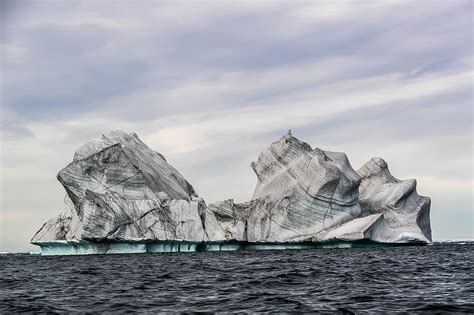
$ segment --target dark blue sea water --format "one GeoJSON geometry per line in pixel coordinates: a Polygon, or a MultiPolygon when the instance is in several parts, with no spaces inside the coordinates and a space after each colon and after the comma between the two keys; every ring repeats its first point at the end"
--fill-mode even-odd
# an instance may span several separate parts
{"type": "Polygon", "coordinates": [[[360,313],[365,311],[380,312],[474,312],[473,254],[474,244],[437,244],[428,246],[373,248],[217,252],[116,255],[69,256],[0,255],[0,313],[24,311],[43,312],[188,311],[262,312],[266,311],[287,312],[335,311],[360,313]]]}

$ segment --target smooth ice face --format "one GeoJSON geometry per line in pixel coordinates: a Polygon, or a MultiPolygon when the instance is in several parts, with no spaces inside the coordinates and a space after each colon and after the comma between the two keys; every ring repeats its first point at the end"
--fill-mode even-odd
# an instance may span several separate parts
{"type": "Polygon", "coordinates": [[[66,241],[35,242],[34,244],[41,247],[41,251],[36,252],[39,254],[48,256],[51,255],[79,255],[102,254],[120,254],[143,253],[161,253],[184,252],[195,252],[199,243],[195,242],[179,241],[160,241],[152,242],[148,241],[114,242],[105,242],[101,243],[84,241],[66,241]]]}
{"type": "Polygon", "coordinates": [[[359,218],[352,220],[344,224],[328,229],[322,231],[313,236],[313,241],[323,241],[336,240],[353,241],[366,239],[373,240],[375,233],[379,230],[381,225],[383,225],[383,214],[375,214],[370,216],[359,218]]]}
{"type": "Polygon", "coordinates": [[[101,244],[91,243],[84,241],[52,241],[48,242],[37,242],[33,244],[37,245],[41,247],[41,255],[76,255],[99,254],[106,254],[109,248],[109,244],[101,244]]]}
{"type": "Polygon", "coordinates": [[[78,253],[77,247],[74,246],[66,242],[62,243],[63,242],[54,242],[56,243],[46,244],[46,243],[41,245],[41,255],[77,255],[78,253]]]}
{"type": "Polygon", "coordinates": [[[110,245],[106,253],[107,254],[115,254],[134,253],[147,253],[146,244],[126,243],[110,243],[110,245]]]}

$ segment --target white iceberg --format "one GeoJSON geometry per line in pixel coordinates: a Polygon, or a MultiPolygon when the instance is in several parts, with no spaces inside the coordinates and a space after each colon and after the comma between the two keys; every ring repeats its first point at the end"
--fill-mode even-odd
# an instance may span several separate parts
{"type": "Polygon", "coordinates": [[[72,162],[59,172],[57,178],[66,190],[66,210],[58,216],[46,222],[33,237],[32,243],[42,248],[42,255],[59,255],[179,252],[239,250],[246,249],[276,249],[326,247],[345,247],[367,241],[381,243],[431,243],[431,232],[429,215],[431,200],[416,193],[416,180],[400,180],[390,175],[386,161],[374,157],[356,172],[344,153],[321,150],[297,139],[289,132],[261,153],[251,165],[258,179],[252,199],[244,203],[236,203],[231,199],[212,203],[208,206],[197,194],[191,184],[158,153],[152,150],[134,134],[114,131],[84,145],[76,151],[72,162]]]}

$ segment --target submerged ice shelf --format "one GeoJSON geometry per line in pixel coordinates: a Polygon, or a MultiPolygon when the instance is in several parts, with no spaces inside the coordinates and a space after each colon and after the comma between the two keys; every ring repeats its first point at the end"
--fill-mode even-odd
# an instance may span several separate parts
{"type": "Polygon", "coordinates": [[[92,242],[81,240],[73,240],[69,241],[60,241],[38,242],[33,242],[33,244],[41,247],[41,255],[75,255],[98,254],[114,254],[137,253],[158,253],[181,252],[195,252],[199,243],[195,242],[179,241],[153,241],[149,242],[145,241],[141,242],[142,241],[106,242],[92,242]]]}
{"type": "MultiPolygon", "coordinates": [[[[275,243],[264,243],[266,242],[254,243],[233,241],[211,242],[201,242],[201,243],[181,241],[159,241],[111,242],[103,243],[99,242],[77,241],[65,241],[35,242],[34,244],[40,246],[42,250],[33,253],[47,256],[62,255],[83,255],[106,254],[128,254],[151,253],[201,252],[228,251],[280,250],[287,250],[329,248],[352,248],[375,247],[400,246],[406,246],[406,243],[383,243],[366,240],[351,241],[333,240],[334,241],[314,242],[297,242],[275,243]]],[[[410,245],[423,245],[426,243],[407,243],[410,245]]]]}
{"type": "Polygon", "coordinates": [[[121,131],[113,131],[80,147],[75,153],[72,161],[56,175],[66,192],[64,212],[46,222],[32,238],[31,243],[42,247],[42,255],[59,255],[178,252],[314,248],[328,247],[386,246],[390,244],[425,244],[431,242],[430,211],[431,199],[417,194],[415,179],[401,180],[392,176],[385,161],[377,157],[371,159],[358,170],[354,170],[345,154],[311,147],[288,132],[262,152],[251,166],[257,177],[257,183],[251,201],[236,203],[230,199],[207,204],[197,193],[192,185],[159,153],[152,150],[133,133],[127,134],[121,131]]]}

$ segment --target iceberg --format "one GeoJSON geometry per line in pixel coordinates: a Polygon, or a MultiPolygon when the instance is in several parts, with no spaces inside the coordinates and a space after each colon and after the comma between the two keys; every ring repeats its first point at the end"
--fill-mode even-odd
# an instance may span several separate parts
{"type": "Polygon", "coordinates": [[[122,131],[113,131],[78,148],[69,164],[58,173],[57,178],[66,191],[64,212],[47,221],[32,238],[31,243],[40,246],[42,255],[65,255],[218,251],[368,246],[378,244],[424,244],[432,242],[429,214],[431,202],[430,198],[417,195],[415,179],[400,180],[392,176],[385,161],[374,157],[357,171],[353,169],[345,153],[313,148],[308,144],[294,137],[290,131],[266,148],[251,165],[258,180],[251,200],[238,204],[232,199],[207,204],[198,195],[191,184],[159,153],[152,150],[133,133],[129,134],[122,131]]]}

